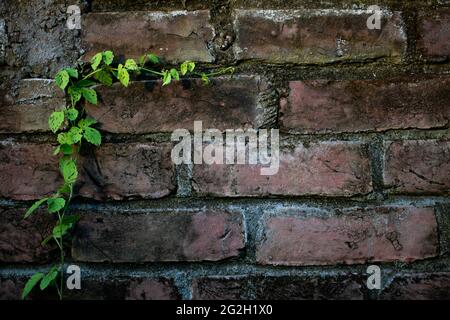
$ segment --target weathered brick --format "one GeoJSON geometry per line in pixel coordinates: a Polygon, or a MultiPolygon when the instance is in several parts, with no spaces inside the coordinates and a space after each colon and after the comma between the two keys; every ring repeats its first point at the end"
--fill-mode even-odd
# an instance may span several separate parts
{"type": "Polygon", "coordinates": [[[449,123],[450,117],[450,92],[448,88],[450,84],[450,77],[412,77],[407,78],[396,78],[384,80],[373,80],[333,81],[325,80],[293,81],[289,83],[289,99],[281,101],[281,122],[282,128],[303,133],[347,132],[370,131],[368,130],[380,131],[392,129],[401,129],[416,128],[425,129],[445,126],[449,123]]]}
{"type": "Polygon", "coordinates": [[[240,250],[244,248],[243,220],[240,214],[224,212],[205,211],[203,212],[152,212],[131,214],[115,213],[110,214],[100,213],[85,214],[77,225],[76,232],[72,248],[72,255],[75,260],[80,261],[99,262],[106,261],[118,263],[125,262],[192,261],[215,261],[237,256],[240,250]]]}
{"type": "Polygon", "coordinates": [[[237,10],[234,23],[237,34],[234,49],[237,59],[255,59],[278,63],[286,62],[304,64],[327,63],[341,61],[360,61],[383,58],[393,58],[394,62],[400,60],[406,48],[406,39],[403,28],[403,23],[399,13],[382,12],[382,28],[378,30],[368,30],[366,22],[371,14],[365,11],[345,10],[237,10]]]}
{"type": "Polygon", "coordinates": [[[421,53],[426,59],[435,60],[444,60],[450,56],[450,9],[442,9],[438,11],[423,11],[419,13],[418,22],[418,28],[419,38],[417,44],[417,46],[421,53]]]}
{"type": "MultiPolygon", "coordinates": [[[[174,166],[170,158],[170,144],[117,143],[119,144],[104,144],[92,154],[82,157],[78,160],[80,176],[75,189],[76,193],[84,197],[99,199],[121,199],[129,197],[156,198],[168,195],[175,189],[174,180],[174,166]]],[[[48,144],[1,142],[0,147],[0,181],[4,182],[0,186],[0,197],[22,200],[32,200],[53,194],[62,183],[62,179],[59,173],[58,157],[52,156],[53,147],[48,144]]]]}
{"type": "Polygon", "coordinates": [[[82,170],[81,178],[78,184],[78,194],[85,197],[97,199],[113,199],[118,200],[129,197],[154,198],[160,198],[168,195],[175,190],[174,177],[175,172],[174,165],[170,158],[171,144],[117,143],[115,144],[104,144],[99,148],[95,150],[93,155],[87,156],[82,159],[82,170]]]}
{"type": "Polygon", "coordinates": [[[21,200],[31,200],[40,198],[52,194],[62,183],[62,179],[59,174],[58,160],[52,154],[54,148],[48,144],[17,143],[4,141],[0,143],[0,182],[0,197],[21,200]]]}
{"type": "MultiPolygon", "coordinates": [[[[172,279],[160,278],[125,277],[108,275],[104,275],[96,278],[84,276],[82,268],[81,289],[67,290],[64,291],[64,300],[173,300],[181,298],[176,287],[175,287],[172,279]]],[[[0,276],[0,300],[19,300],[24,286],[28,278],[20,276],[0,276]]],[[[56,290],[52,286],[45,291],[33,290],[27,299],[36,300],[57,300],[58,298],[56,290]]]]}
{"type": "Polygon", "coordinates": [[[52,112],[59,109],[65,105],[65,101],[64,94],[61,90],[57,88],[53,81],[49,79],[25,79],[20,82],[17,99],[13,105],[8,105],[2,106],[2,111],[0,114],[0,133],[14,133],[30,131],[42,132],[49,131],[48,124],[48,118],[52,112]]]}
{"type": "Polygon", "coordinates": [[[435,273],[405,274],[396,276],[386,289],[382,293],[380,296],[381,299],[392,300],[450,300],[450,273],[447,272],[435,273]]]}
{"type": "Polygon", "coordinates": [[[422,193],[420,194],[433,193],[448,194],[450,191],[450,141],[426,140],[411,140],[407,141],[401,141],[387,142],[386,147],[384,169],[384,182],[386,186],[391,192],[398,193],[422,193]]]}
{"type": "Polygon", "coordinates": [[[248,299],[271,300],[300,300],[323,299],[345,299],[358,300],[367,298],[368,294],[366,287],[364,278],[353,274],[345,274],[343,275],[320,275],[298,276],[281,276],[277,277],[271,276],[259,276],[249,277],[243,276],[195,278],[193,284],[193,299],[202,300],[233,300],[248,299]]]}
{"type": "Polygon", "coordinates": [[[0,275],[0,300],[20,300],[23,288],[26,282],[26,279],[19,279],[12,277],[5,277],[4,275],[0,275]]]}
{"type": "Polygon", "coordinates": [[[366,194],[372,190],[370,163],[365,150],[365,145],[358,142],[318,142],[305,146],[299,143],[295,148],[281,150],[279,170],[277,174],[270,176],[260,176],[261,165],[220,165],[216,164],[210,165],[194,165],[193,174],[193,188],[199,195],[238,196],[298,195],[351,196],[357,194],[366,194]]]}
{"type": "Polygon", "coordinates": [[[55,222],[51,215],[47,214],[44,210],[40,210],[25,220],[24,215],[27,209],[26,207],[0,207],[0,262],[7,263],[22,263],[31,262],[38,263],[47,262],[51,256],[51,253],[56,247],[50,244],[44,246],[40,243],[50,234],[55,222]]]}
{"type": "Polygon", "coordinates": [[[86,49],[85,60],[91,57],[96,53],[108,49],[113,50],[116,56],[124,56],[128,58],[136,58],[146,53],[152,52],[163,57],[168,61],[177,62],[188,60],[207,62],[212,62],[213,58],[206,44],[213,39],[214,29],[209,22],[209,11],[201,10],[199,11],[145,12],[141,11],[129,12],[117,12],[91,13],[83,16],[82,37],[83,45],[86,49]]]}
{"type": "Polygon", "coordinates": [[[91,105],[87,106],[88,113],[99,121],[103,130],[116,133],[172,132],[173,130],[181,128],[193,130],[194,121],[202,121],[204,128],[216,128],[222,130],[249,126],[258,127],[262,122],[262,112],[258,102],[259,90],[264,86],[259,78],[253,77],[240,76],[233,79],[221,78],[211,79],[210,86],[204,86],[199,79],[184,80],[162,88],[161,81],[132,82],[127,89],[120,85],[115,85],[111,88],[105,87],[99,87],[98,92],[102,102],[98,106],[91,105]]]}
{"type": "Polygon", "coordinates": [[[281,216],[268,216],[263,220],[264,233],[259,240],[257,251],[257,261],[262,264],[285,265],[319,265],[352,264],[381,261],[385,262],[396,261],[410,262],[415,260],[428,258],[436,256],[438,251],[437,232],[437,224],[433,208],[396,207],[376,207],[374,208],[352,208],[341,210],[335,214],[314,211],[310,210],[290,211],[281,216]]]}

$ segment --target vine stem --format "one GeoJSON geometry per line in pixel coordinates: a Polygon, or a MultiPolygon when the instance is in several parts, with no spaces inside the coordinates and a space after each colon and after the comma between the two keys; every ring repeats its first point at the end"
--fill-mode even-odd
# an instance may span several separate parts
{"type": "Polygon", "coordinates": [[[139,69],[144,71],[152,73],[156,75],[163,76],[164,74],[160,72],[159,72],[149,69],[141,67],[139,67],[139,69]]]}
{"type": "MultiPolygon", "coordinates": [[[[63,298],[64,272],[64,268],[65,258],[63,243],[63,236],[62,227],[60,231],[59,241],[55,238],[56,242],[57,242],[60,249],[60,287],[58,291],[59,297],[61,301],[63,298]]],[[[74,186],[70,185],[70,192],[69,197],[67,201],[63,210],[62,214],[58,213],[58,217],[60,226],[62,226],[64,217],[73,195],[73,187],[74,186]]]]}

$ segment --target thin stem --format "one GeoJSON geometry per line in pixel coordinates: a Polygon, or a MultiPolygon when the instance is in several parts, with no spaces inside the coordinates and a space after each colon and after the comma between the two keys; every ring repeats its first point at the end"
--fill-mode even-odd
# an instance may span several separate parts
{"type": "Polygon", "coordinates": [[[142,68],[144,67],[139,67],[139,69],[147,72],[155,74],[155,75],[164,76],[164,74],[160,72],[155,71],[150,69],[142,68]]]}
{"type": "Polygon", "coordinates": [[[98,69],[92,72],[85,76],[82,80],[85,80],[89,78],[93,75],[102,70],[102,68],[98,69]]]}

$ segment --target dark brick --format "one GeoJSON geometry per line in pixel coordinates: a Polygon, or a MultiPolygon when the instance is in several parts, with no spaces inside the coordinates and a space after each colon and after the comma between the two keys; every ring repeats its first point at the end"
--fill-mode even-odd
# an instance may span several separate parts
{"type": "Polygon", "coordinates": [[[431,60],[444,60],[450,56],[450,9],[442,9],[438,11],[423,11],[419,13],[418,24],[419,39],[417,45],[418,49],[425,58],[431,60]]]}
{"type": "Polygon", "coordinates": [[[160,198],[168,195],[175,190],[174,179],[175,169],[170,157],[171,148],[171,144],[118,143],[114,144],[104,144],[99,148],[95,150],[94,155],[86,156],[82,161],[81,165],[82,169],[81,178],[78,184],[79,185],[78,194],[85,197],[97,199],[111,199],[118,200],[130,197],[153,198],[160,198]]]}
{"type": "Polygon", "coordinates": [[[202,300],[233,300],[248,299],[271,300],[301,300],[324,299],[335,299],[358,300],[367,298],[368,294],[365,284],[364,278],[351,274],[343,275],[320,275],[298,276],[260,276],[248,277],[244,276],[199,278],[194,279],[193,288],[193,299],[202,300]]]}
{"type": "Polygon", "coordinates": [[[170,132],[180,128],[193,130],[194,121],[202,121],[204,129],[211,128],[216,128],[221,130],[245,127],[258,127],[262,122],[262,111],[259,105],[258,94],[264,85],[258,78],[242,76],[233,79],[225,78],[212,79],[211,85],[205,86],[198,80],[184,80],[165,87],[161,87],[161,81],[133,82],[126,88],[120,85],[115,85],[111,88],[99,86],[98,91],[102,101],[98,106],[89,105],[87,109],[89,114],[99,121],[102,129],[109,132],[120,133],[170,132]]]}
{"type": "MultiPolygon", "coordinates": [[[[87,198],[102,199],[121,199],[130,197],[157,198],[163,197],[169,194],[175,189],[174,180],[174,166],[170,158],[171,144],[161,144],[125,143],[111,144],[103,144],[103,145],[92,154],[81,157],[78,161],[79,173],[80,177],[75,189],[77,194],[87,198]]],[[[0,145],[0,180],[5,182],[0,185],[0,197],[21,200],[31,200],[50,195],[63,183],[59,171],[58,158],[52,155],[53,147],[48,144],[17,143],[4,141],[0,145]]]]}
{"type": "Polygon", "coordinates": [[[56,247],[48,243],[45,247],[41,243],[51,232],[56,221],[44,210],[40,210],[36,212],[28,218],[24,220],[24,215],[27,209],[26,207],[14,208],[0,207],[0,262],[7,263],[25,263],[29,262],[40,263],[47,262],[51,256],[51,253],[56,247]]]}
{"type": "Polygon", "coordinates": [[[446,272],[436,273],[405,274],[396,276],[393,281],[382,293],[380,296],[381,299],[390,300],[450,300],[450,274],[446,272]]]}
{"type": "Polygon", "coordinates": [[[224,212],[205,211],[193,213],[187,212],[148,212],[144,214],[116,214],[94,213],[86,214],[78,224],[75,238],[73,242],[72,253],[73,258],[79,261],[100,262],[104,261],[115,262],[148,262],[171,261],[215,261],[237,256],[245,244],[242,218],[240,214],[224,212]]]}
{"type": "MultiPolygon", "coordinates": [[[[70,290],[65,287],[63,295],[64,300],[173,300],[181,298],[174,284],[172,279],[160,278],[125,277],[108,275],[95,278],[91,276],[87,278],[83,278],[83,269],[81,269],[81,290],[74,289],[70,290]]],[[[0,300],[17,300],[21,299],[22,290],[28,278],[20,276],[19,277],[9,276],[0,276],[0,300]]],[[[38,288],[33,290],[27,299],[36,300],[55,300],[59,299],[56,291],[52,286],[44,291],[40,291],[38,288]]]]}

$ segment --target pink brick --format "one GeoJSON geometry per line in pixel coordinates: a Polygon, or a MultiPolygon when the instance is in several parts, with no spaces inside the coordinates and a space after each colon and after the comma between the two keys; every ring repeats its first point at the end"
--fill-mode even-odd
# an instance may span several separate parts
{"type": "Polygon", "coordinates": [[[257,261],[262,264],[285,265],[321,265],[350,264],[373,262],[390,262],[394,261],[411,262],[417,260],[434,257],[438,254],[437,225],[433,208],[395,207],[377,207],[368,209],[356,208],[342,210],[337,214],[319,216],[317,212],[310,210],[291,210],[284,215],[267,217],[264,221],[264,231],[257,248],[257,261]]]}

